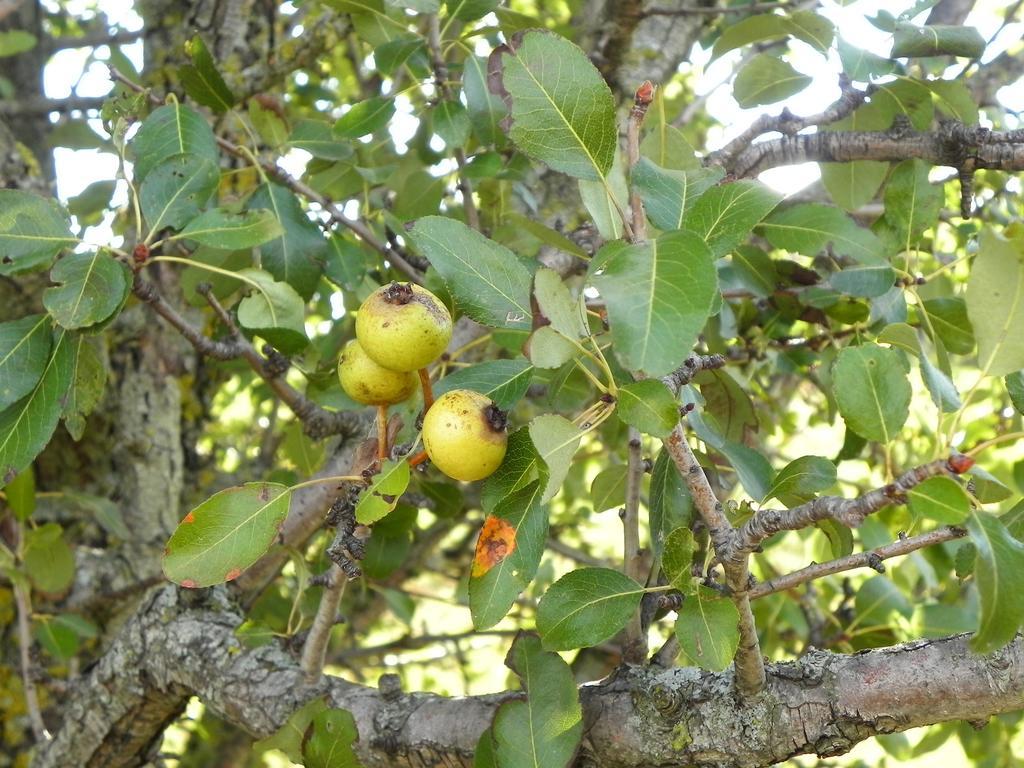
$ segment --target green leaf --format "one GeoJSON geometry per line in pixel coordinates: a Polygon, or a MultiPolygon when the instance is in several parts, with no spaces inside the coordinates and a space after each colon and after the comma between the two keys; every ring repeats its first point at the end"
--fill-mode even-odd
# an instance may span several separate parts
{"type": "Polygon", "coordinates": [[[935,106],[942,113],[953,119],[958,120],[967,125],[977,125],[979,108],[971,91],[961,81],[943,80],[931,80],[926,83],[935,96],[935,106]]]}
{"type": "Polygon", "coordinates": [[[534,275],[534,294],[541,312],[549,321],[552,328],[568,338],[577,339],[589,335],[584,303],[581,297],[573,297],[569,289],[557,272],[547,268],[539,268],[534,275]]]}
{"type": "Polygon", "coordinates": [[[733,95],[740,107],[747,108],[778,102],[796,94],[808,86],[813,78],[797,71],[787,62],[776,56],[765,54],[757,54],[738,71],[734,82],[733,95]]]}
{"type": "Polygon", "coordinates": [[[888,265],[886,248],[879,238],[869,230],[860,226],[841,211],[833,207],[819,204],[809,203],[796,205],[774,214],[760,225],[760,229],[773,246],[808,256],[815,256],[830,244],[837,255],[853,258],[861,264],[876,265],[888,265]]]}
{"type": "Polygon", "coordinates": [[[893,74],[896,65],[891,61],[861,48],[856,47],[846,42],[844,38],[840,37],[836,41],[838,51],[844,72],[854,81],[870,82],[875,76],[893,74]]]}
{"type": "Polygon", "coordinates": [[[548,508],[540,501],[545,478],[533,481],[501,500],[485,521],[480,534],[469,580],[469,604],[474,626],[478,630],[490,628],[503,619],[514,602],[533,580],[542,557],[548,533],[548,508]]]}
{"type": "Polygon", "coordinates": [[[620,387],[618,391],[617,414],[622,421],[644,433],[660,438],[668,435],[680,419],[677,400],[661,381],[654,379],[647,379],[620,387]]]}
{"type": "Polygon", "coordinates": [[[927,354],[922,353],[919,358],[922,379],[935,405],[944,413],[953,413],[961,409],[961,401],[957,390],[951,378],[944,372],[933,364],[927,354]]]}
{"type": "Polygon", "coordinates": [[[665,169],[642,157],[632,171],[631,178],[642,199],[648,216],[658,229],[667,230],[680,229],[690,207],[697,198],[721,180],[723,173],[719,168],[708,169],[700,168],[682,171],[665,169]]]}
{"type": "Polygon", "coordinates": [[[417,221],[409,233],[418,249],[425,255],[444,280],[455,299],[457,307],[475,321],[493,327],[531,328],[530,296],[531,274],[513,252],[454,219],[437,216],[428,216],[417,221]]]}
{"type": "Polygon", "coordinates": [[[978,342],[980,367],[985,375],[1001,376],[1013,373],[1024,367],[1024,333],[1019,332],[1024,325],[1024,232],[1017,232],[1011,240],[988,227],[982,233],[977,256],[973,262],[966,292],[967,312],[978,342]]]}
{"type": "Polygon", "coordinates": [[[102,218],[102,213],[111,207],[111,202],[116,186],[115,180],[101,180],[89,184],[80,194],[68,199],[68,211],[77,218],[79,225],[94,225],[100,222],[102,218]]]}
{"type": "Polygon", "coordinates": [[[361,764],[352,747],[359,737],[354,717],[348,710],[331,708],[316,712],[305,732],[302,742],[302,753],[305,768],[361,768],[361,764]]]}
{"type": "Polygon", "coordinates": [[[527,693],[526,700],[514,699],[502,703],[496,712],[492,726],[497,764],[502,768],[566,768],[574,758],[582,735],[582,716],[576,684],[569,666],[556,654],[543,651],[540,640],[535,635],[519,633],[504,663],[518,675],[527,693]]]}
{"type": "Polygon", "coordinates": [[[338,161],[347,160],[352,157],[352,148],[350,142],[338,140],[333,134],[331,125],[325,121],[307,119],[297,121],[288,140],[289,146],[306,151],[318,158],[338,161]]]}
{"type": "Polygon", "coordinates": [[[26,31],[17,29],[0,31],[0,58],[18,55],[33,49],[37,44],[37,40],[36,36],[26,31]]]}
{"type": "Polygon", "coordinates": [[[179,524],[167,543],[163,559],[163,572],[168,579],[185,587],[194,588],[210,586],[235,579],[265,553],[274,543],[288,512],[291,493],[289,488],[281,484],[253,482],[223,490],[213,495],[189,512],[179,524]]]}
{"type": "Polygon", "coordinates": [[[189,239],[210,247],[228,250],[236,250],[261,245],[284,234],[281,224],[270,210],[250,210],[240,213],[234,213],[222,208],[217,208],[208,211],[191,220],[175,239],[189,239]]]}
{"type": "Polygon", "coordinates": [[[970,471],[970,481],[967,488],[977,499],[981,504],[998,503],[1004,501],[1013,495],[1010,489],[996,477],[979,465],[975,465],[970,471]]]}
{"type": "Polygon", "coordinates": [[[51,280],[60,285],[44,290],[43,303],[58,324],[70,330],[92,326],[105,321],[122,306],[130,289],[130,272],[126,266],[105,253],[73,253],[58,261],[51,271],[51,280]]]}
{"type": "Polygon", "coordinates": [[[791,462],[776,475],[762,503],[772,498],[777,498],[788,506],[794,506],[813,497],[817,493],[823,492],[834,485],[837,479],[836,467],[834,463],[826,458],[818,456],[803,456],[791,462]],[[793,505],[786,499],[794,501],[793,505]]]}
{"type": "Polygon", "coordinates": [[[196,35],[185,43],[185,50],[191,59],[192,64],[179,67],[178,73],[187,94],[200,104],[211,108],[218,113],[224,113],[236,103],[237,99],[225,82],[217,69],[214,59],[200,36],[196,35]]]}
{"type": "Polygon", "coordinates": [[[932,329],[946,349],[951,353],[964,355],[969,354],[974,350],[975,343],[974,330],[968,315],[967,305],[963,297],[956,296],[925,300],[922,305],[930,321],[922,324],[931,335],[932,329]]]}
{"type": "Polygon", "coordinates": [[[472,21],[480,18],[494,10],[500,5],[500,0],[445,0],[445,9],[449,17],[458,19],[462,21],[472,21]]]}
{"type": "Polygon", "coordinates": [[[529,436],[540,458],[548,469],[549,476],[541,499],[542,503],[548,501],[558,492],[567,474],[573,457],[579,445],[581,433],[578,427],[563,417],[555,414],[544,414],[533,419],[529,426],[529,436]]]}
{"type": "Polygon", "coordinates": [[[549,650],[568,650],[596,645],[614,636],[627,622],[639,605],[645,588],[619,571],[601,567],[586,567],[570,572],[551,585],[541,599],[537,609],[537,629],[543,640],[544,647],[549,650]]]}
{"type": "Polygon", "coordinates": [[[492,729],[489,726],[481,735],[477,743],[474,754],[473,768],[498,768],[497,759],[494,752],[495,748],[492,729]]]}
{"type": "Polygon", "coordinates": [[[26,468],[48,443],[57,425],[61,412],[63,399],[71,385],[76,347],[70,334],[62,328],[54,332],[51,355],[38,381],[29,393],[0,413],[0,489],[26,468]]]}
{"type": "Polygon", "coordinates": [[[326,453],[326,444],[321,440],[314,440],[306,435],[301,421],[296,420],[286,428],[281,446],[284,455],[295,467],[301,476],[311,476],[322,466],[326,453]]]}
{"type": "MultiPolygon", "coordinates": [[[[1024,415],[1024,371],[1020,371],[1007,375],[1004,380],[1005,385],[1012,404],[1019,414],[1024,415]]],[[[0,359],[0,373],[3,369],[1,360],[0,359]]]]}
{"type": "Polygon", "coordinates": [[[30,465],[5,486],[6,504],[19,522],[27,521],[35,511],[37,498],[36,494],[35,475],[34,468],[30,465]]]}
{"type": "Polygon", "coordinates": [[[458,369],[438,381],[434,386],[434,392],[436,397],[452,389],[469,389],[488,396],[503,410],[509,410],[525,395],[533,376],[533,366],[524,359],[519,358],[510,360],[493,360],[458,369]]]}
{"type": "Polygon", "coordinates": [[[396,506],[398,501],[409,485],[410,477],[409,463],[403,458],[383,462],[380,472],[374,477],[370,486],[362,492],[355,510],[357,523],[369,525],[388,515],[396,506]]]}
{"type": "Polygon", "coordinates": [[[688,527],[692,521],[693,511],[693,502],[688,489],[676,466],[669,456],[666,450],[662,449],[655,460],[650,483],[650,524],[651,548],[656,557],[662,553],[665,539],[669,533],[679,527],[688,527]]]}
{"type": "Polygon", "coordinates": [[[699,235],[710,249],[715,258],[725,256],[748,237],[755,225],[776,207],[783,197],[758,181],[742,180],[713,187],[702,194],[685,215],[683,227],[699,235]]]}
{"type": "Polygon", "coordinates": [[[594,479],[591,485],[591,501],[594,512],[599,513],[617,507],[621,507],[625,502],[625,495],[628,472],[624,465],[614,465],[601,471],[594,479]]]}
{"type": "Polygon", "coordinates": [[[1002,647],[1014,638],[1024,616],[1024,591],[1020,587],[1020,575],[1024,570],[1024,544],[1011,536],[1002,522],[991,514],[981,511],[972,511],[966,524],[977,553],[974,572],[981,603],[981,615],[978,629],[972,640],[972,649],[979,653],[989,653],[1002,647]]]}
{"type": "Polygon", "coordinates": [[[718,597],[710,588],[699,587],[697,591],[684,600],[675,625],[675,632],[688,663],[716,672],[724,670],[732,660],[738,646],[739,638],[738,624],[740,615],[730,599],[718,597]]]}
{"type": "Polygon", "coordinates": [[[669,584],[685,593],[693,594],[693,557],[696,550],[696,545],[692,531],[687,527],[681,526],[671,531],[665,539],[664,550],[662,556],[662,568],[669,584]]]}
{"type": "Polygon", "coordinates": [[[835,32],[833,25],[829,20],[812,11],[797,11],[787,15],[763,14],[748,17],[727,25],[715,43],[712,55],[712,60],[729,51],[750,43],[776,39],[783,37],[792,36],[802,40],[823,53],[830,48],[835,32]]]}
{"type": "Polygon", "coordinates": [[[547,479],[547,467],[541,459],[531,440],[528,427],[522,427],[510,435],[505,458],[501,466],[489,477],[484,482],[481,493],[481,506],[484,512],[492,512],[500,501],[539,478],[547,479]]]}
{"type": "Polygon", "coordinates": [[[0,412],[28,393],[35,387],[43,373],[49,358],[52,336],[52,324],[48,315],[36,314],[0,324],[0,412]]]}
{"type": "Polygon", "coordinates": [[[526,354],[530,361],[536,368],[543,369],[559,368],[577,356],[579,352],[577,345],[549,326],[542,326],[532,333],[526,348],[526,354]]]}
{"type": "Polygon", "coordinates": [[[320,278],[327,249],[327,242],[318,226],[309,219],[296,197],[290,190],[273,183],[268,183],[259,187],[248,202],[247,209],[266,209],[272,213],[283,232],[283,236],[260,245],[260,265],[276,279],[292,286],[302,298],[307,300],[312,297],[320,278]]]}
{"type": "Polygon", "coordinates": [[[71,342],[78,348],[74,356],[75,361],[71,375],[72,384],[64,399],[62,414],[68,432],[76,442],[82,439],[85,428],[85,419],[98,404],[102,396],[107,378],[107,369],[97,349],[97,342],[94,337],[80,335],[71,342]]]}
{"type": "Polygon", "coordinates": [[[832,274],[829,280],[829,285],[835,290],[848,296],[872,298],[881,296],[893,288],[896,281],[896,271],[887,264],[872,264],[865,266],[853,266],[845,268],[832,274]]]}
{"type": "Polygon", "coordinates": [[[387,125],[395,111],[394,98],[390,97],[373,97],[353,105],[335,124],[333,128],[334,135],[340,138],[351,139],[357,139],[365,135],[374,133],[387,125]]]}
{"type": "MultiPolygon", "coordinates": [[[[661,119],[649,130],[640,145],[641,155],[662,168],[668,170],[700,170],[702,166],[693,148],[680,130],[668,122],[664,114],[664,100],[662,95],[658,94],[655,99],[654,108],[655,114],[660,114],[661,119]]],[[[649,116],[647,123],[649,127],[652,122],[649,116]]]]}
{"type": "Polygon", "coordinates": [[[73,582],[75,567],[74,553],[63,537],[63,531],[60,525],[51,522],[26,531],[24,535],[24,545],[23,568],[37,590],[49,594],[60,594],[69,588],[73,582]]]}
{"type": "Polygon", "coordinates": [[[580,197],[600,235],[607,240],[614,240],[623,237],[624,229],[621,211],[628,209],[628,188],[623,167],[621,153],[617,153],[613,164],[606,177],[600,181],[594,181],[582,179],[578,182],[580,197]]]}
{"type": "Polygon", "coordinates": [[[889,164],[885,162],[865,160],[840,163],[819,163],[823,183],[835,203],[848,211],[855,211],[871,201],[875,196],[888,174],[889,164]]]}
{"type": "Polygon", "coordinates": [[[239,303],[237,311],[238,322],[242,328],[265,339],[280,351],[289,354],[300,351],[308,345],[304,322],[304,304],[301,298],[289,284],[276,281],[265,271],[254,269],[243,269],[235,273],[249,285],[256,283],[258,287],[239,303]]]}
{"type": "Polygon", "coordinates": [[[42,198],[28,193],[0,188],[0,274],[12,274],[48,267],[54,258],[60,251],[77,243],[77,239],[71,234],[67,214],[55,200],[42,198]]]}
{"type": "Polygon", "coordinates": [[[885,209],[884,223],[891,229],[891,236],[896,246],[904,249],[915,243],[925,230],[935,226],[942,204],[942,189],[931,184],[928,177],[931,166],[920,160],[912,159],[903,161],[894,168],[885,189],[884,197],[885,209]]]}
{"type": "Polygon", "coordinates": [[[432,124],[434,132],[451,148],[461,148],[468,142],[471,126],[467,109],[460,101],[444,100],[436,104],[432,111],[432,124]]]}
{"type": "Polygon", "coordinates": [[[667,233],[647,243],[622,247],[606,262],[603,273],[594,278],[594,283],[606,301],[616,353],[628,368],[645,372],[649,376],[665,375],[679,365],[691,349],[709,316],[717,291],[717,274],[708,248],[700,237],[692,232],[681,230],[667,233]]]}
{"type": "Polygon", "coordinates": [[[215,165],[208,159],[193,154],[178,154],[167,158],[151,170],[142,183],[139,194],[142,211],[151,231],[155,233],[165,228],[179,229],[197,216],[218,188],[219,174],[215,165]]]}
{"type": "Polygon", "coordinates": [[[463,65],[463,88],[470,119],[474,132],[481,143],[486,146],[499,146],[505,143],[505,137],[499,125],[508,112],[502,99],[497,95],[490,92],[487,83],[488,58],[474,55],[465,57],[463,65]]]}
{"type": "Polygon", "coordinates": [[[912,393],[904,361],[896,350],[868,343],[861,346],[843,348],[832,367],[832,387],[840,413],[849,428],[866,439],[887,443],[894,439],[907,419],[912,393]]]}
{"type": "Polygon", "coordinates": [[[618,141],[614,98],[605,80],[583,51],[571,42],[555,34],[542,30],[531,30],[512,40],[512,49],[505,45],[491,55],[500,57],[502,85],[511,102],[511,139],[523,152],[557,170],[578,178],[601,182],[611,169],[618,141]]]}
{"type": "Polygon", "coordinates": [[[131,144],[134,158],[134,181],[139,185],[155,167],[171,156],[188,153],[210,160],[216,167],[219,158],[216,141],[212,130],[204,117],[189,107],[176,102],[158,108],[145,119],[131,144]]]}
{"type": "Polygon", "coordinates": [[[863,583],[858,590],[855,599],[854,607],[859,624],[864,627],[888,627],[891,621],[891,615],[895,613],[909,619],[913,612],[913,607],[902,591],[895,583],[884,576],[878,575],[870,578],[863,583]]]}
{"type": "Polygon", "coordinates": [[[754,246],[740,245],[732,252],[731,263],[735,279],[745,288],[758,297],[765,298],[773,294],[779,281],[779,277],[774,263],[765,251],[754,246]]]}
{"type": "Polygon", "coordinates": [[[900,21],[895,28],[891,58],[912,58],[948,55],[970,58],[981,58],[987,44],[976,28],[962,25],[934,25],[920,26],[900,21]]]}
{"type": "Polygon", "coordinates": [[[936,476],[928,479],[908,491],[908,505],[911,512],[942,524],[957,525],[962,524],[967,518],[971,509],[971,501],[961,485],[951,478],[943,476],[936,476]]]}

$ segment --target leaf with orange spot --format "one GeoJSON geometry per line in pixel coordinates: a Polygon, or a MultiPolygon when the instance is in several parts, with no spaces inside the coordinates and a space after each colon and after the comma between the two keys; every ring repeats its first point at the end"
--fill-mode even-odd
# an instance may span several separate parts
{"type": "Polygon", "coordinates": [[[287,486],[274,483],[250,483],[226,489],[212,496],[187,514],[168,541],[163,560],[163,572],[169,580],[189,588],[206,587],[234,579],[266,552],[277,539],[279,527],[287,515],[291,493],[287,486]]]}
{"type": "Polygon", "coordinates": [[[469,600],[471,613],[475,627],[484,629],[495,625],[503,618],[519,594],[529,585],[537,571],[545,545],[548,531],[548,509],[540,500],[547,481],[546,472],[540,472],[543,476],[507,496],[495,506],[493,513],[486,520],[479,540],[469,582],[469,600]]]}
{"type": "Polygon", "coordinates": [[[481,530],[478,540],[472,567],[471,576],[477,578],[481,577],[515,551],[516,545],[516,530],[506,521],[493,515],[487,517],[481,530]]]}

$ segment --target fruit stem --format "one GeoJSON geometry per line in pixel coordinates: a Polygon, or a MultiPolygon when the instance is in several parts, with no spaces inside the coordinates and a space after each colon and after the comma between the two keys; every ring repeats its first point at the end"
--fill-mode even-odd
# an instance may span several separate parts
{"type": "Polygon", "coordinates": [[[378,459],[382,462],[388,458],[389,453],[388,446],[387,423],[388,418],[387,413],[388,409],[388,405],[377,405],[377,431],[378,459]]]}
{"type": "Polygon", "coordinates": [[[424,407],[424,416],[434,402],[434,397],[430,380],[430,376],[427,368],[420,368],[418,371],[423,393],[424,407]]]}
{"type": "Polygon", "coordinates": [[[424,449],[409,459],[409,465],[413,467],[423,463],[429,458],[427,453],[424,449]]]}

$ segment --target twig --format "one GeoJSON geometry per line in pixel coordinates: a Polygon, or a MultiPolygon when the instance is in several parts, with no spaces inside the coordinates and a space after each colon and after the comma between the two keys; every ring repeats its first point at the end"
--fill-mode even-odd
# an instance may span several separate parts
{"type": "MultiPolygon", "coordinates": [[[[453,96],[449,81],[449,72],[441,50],[439,18],[437,14],[430,14],[428,22],[427,42],[431,57],[436,86],[445,100],[451,101],[453,96]]],[[[467,161],[465,150],[461,147],[451,147],[459,170],[458,177],[458,186],[462,194],[464,208],[468,225],[473,229],[480,230],[479,216],[473,197],[473,191],[471,183],[465,172],[467,161]]]]}
{"type": "Polygon", "coordinates": [[[30,624],[31,610],[31,602],[28,588],[19,580],[13,581],[13,587],[17,609],[17,631],[19,644],[22,681],[24,695],[34,737],[37,743],[43,743],[50,740],[51,736],[47,730],[40,709],[37,689],[32,671],[31,652],[32,641],[30,624]]]}
{"type": "Polygon", "coordinates": [[[273,355],[269,361],[263,357],[240,331],[230,316],[213,294],[208,284],[201,284],[197,288],[213,309],[232,334],[241,356],[248,362],[250,366],[267,384],[270,388],[293,412],[304,424],[304,432],[314,440],[334,434],[348,437],[357,433],[360,425],[355,413],[327,411],[290,385],[275,369],[273,355]]]}
{"type": "MultiPolygon", "coordinates": [[[[639,525],[639,510],[644,470],[640,432],[634,426],[628,429],[628,457],[625,504],[622,511],[623,537],[623,571],[625,575],[642,584],[645,576],[641,571],[643,563],[640,548],[639,525]]],[[[624,660],[628,663],[641,663],[647,656],[646,634],[643,630],[641,613],[638,608],[626,627],[624,647],[624,660]]]]}
{"type": "Polygon", "coordinates": [[[43,46],[47,51],[52,52],[67,49],[130,44],[142,39],[146,34],[145,28],[134,31],[120,31],[111,33],[104,29],[92,31],[80,36],[65,36],[52,38],[43,42],[43,46]]]}
{"type": "Polygon", "coordinates": [[[797,530],[809,527],[824,519],[832,519],[849,527],[858,527],[867,516],[895,503],[903,503],[909,490],[932,477],[945,474],[960,474],[968,470],[974,463],[968,456],[957,455],[916,467],[904,473],[892,483],[872,490],[854,499],[831,496],[820,497],[788,510],[761,509],[737,530],[734,540],[725,553],[717,552],[721,558],[742,558],[759,547],[766,538],[782,530],[797,530]]]}
{"type": "Polygon", "coordinates": [[[218,360],[228,360],[238,358],[241,353],[238,343],[213,340],[192,325],[173,307],[167,303],[157,291],[154,285],[146,281],[136,272],[133,282],[133,293],[141,300],[148,304],[173,327],[180,332],[199,353],[218,360]]]}
{"type": "Polygon", "coordinates": [[[736,559],[727,558],[735,532],[725,515],[723,508],[685,438],[681,423],[677,425],[664,444],[686,483],[696,508],[708,529],[716,556],[722,561],[732,598],[739,615],[738,625],[740,638],[735,660],[736,684],[740,694],[754,696],[763,689],[765,682],[765,670],[748,594],[749,585],[748,554],[736,559]]]}
{"type": "MultiPolygon", "coordinates": [[[[644,471],[640,431],[631,426],[628,431],[628,460],[624,506],[621,513],[623,528],[623,573],[641,584],[643,580],[639,530],[639,511],[644,471]]],[[[631,172],[640,159],[640,133],[643,122],[654,95],[654,87],[650,81],[645,81],[636,91],[627,122],[627,160],[631,172]]],[[[627,663],[642,663],[646,658],[648,650],[641,611],[637,609],[625,628],[624,659],[627,663]]],[[[639,192],[635,184],[631,184],[629,197],[630,211],[630,240],[634,243],[644,243],[647,238],[646,216],[639,192]]]]}
{"type": "Polygon", "coordinates": [[[700,371],[717,369],[725,366],[727,361],[723,355],[717,354],[710,355],[692,355],[685,359],[679,368],[662,378],[661,380],[672,392],[676,392],[681,387],[689,383],[700,371]]]}
{"type": "MultiPolygon", "coordinates": [[[[655,90],[653,85],[650,81],[646,81],[637,88],[634,97],[634,103],[630,111],[627,123],[627,159],[631,174],[640,159],[640,131],[649,107],[653,99],[655,90]]],[[[630,204],[632,237],[633,242],[644,242],[647,238],[646,218],[640,193],[636,185],[631,183],[629,199],[630,204]]]]}
{"type": "Polygon", "coordinates": [[[439,644],[454,643],[464,640],[482,636],[491,636],[499,638],[515,637],[519,630],[489,629],[491,630],[471,630],[459,633],[410,636],[405,636],[390,642],[383,643],[373,646],[359,646],[344,650],[337,654],[335,658],[340,661],[356,658],[386,654],[404,650],[415,650],[439,644]]]}
{"type": "Polygon", "coordinates": [[[338,565],[332,563],[327,573],[327,583],[321,597],[319,606],[303,648],[300,664],[308,682],[315,682],[322,675],[329,637],[332,629],[337,622],[338,608],[349,579],[338,565]]]}
{"type": "MultiPolygon", "coordinates": [[[[380,241],[363,221],[350,219],[343,212],[330,198],[320,193],[293,177],[275,163],[264,159],[258,159],[259,167],[269,176],[294,192],[318,204],[328,217],[328,223],[337,223],[347,228],[369,246],[378,252],[409,279],[422,286],[423,277],[419,270],[414,268],[400,251],[380,241]]],[[[162,104],[161,100],[150,91],[135,83],[114,67],[110,67],[111,78],[122,83],[131,90],[145,94],[152,104],[162,104]]],[[[225,151],[248,162],[253,159],[248,149],[217,135],[217,144],[225,151]]]]}
{"type": "Polygon", "coordinates": [[[43,115],[53,112],[67,113],[75,111],[99,110],[107,99],[107,96],[70,96],[62,99],[55,99],[44,97],[31,97],[0,101],[0,115],[43,115]]]}
{"type": "Polygon", "coordinates": [[[878,570],[883,570],[882,561],[907,554],[926,547],[964,537],[968,531],[959,527],[945,527],[912,537],[904,538],[872,550],[853,554],[822,563],[813,564],[804,568],[757,584],[747,592],[751,600],[793,588],[805,583],[830,575],[858,568],[868,567],[878,570]]]}
{"type": "Polygon", "coordinates": [[[657,16],[716,15],[765,12],[780,9],[792,8],[796,5],[791,2],[756,2],[745,5],[727,6],[688,6],[674,9],[664,8],[651,8],[642,10],[639,15],[642,17],[657,16]]]}
{"type": "Polygon", "coordinates": [[[608,563],[604,560],[593,556],[579,549],[566,544],[554,535],[547,539],[546,546],[547,548],[569,559],[584,565],[599,567],[607,567],[608,563]]]}
{"type": "Polygon", "coordinates": [[[791,137],[807,127],[831,124],[846,117],[862,104],[871,92],[871,88],[861,91],[853,87],[852,82],[845,74],[841,74],[839,80],[841,92],[840,98],[822,112],[806,117],[796,117],[785,107],[779,114],[774,116],[765,114],[756,119],[747,129],[723,148],[709,155],[705,164],[718,165],[728,168],[732,159],[750,146],[754,139],[766,133],[779,132],[791,137]]]}

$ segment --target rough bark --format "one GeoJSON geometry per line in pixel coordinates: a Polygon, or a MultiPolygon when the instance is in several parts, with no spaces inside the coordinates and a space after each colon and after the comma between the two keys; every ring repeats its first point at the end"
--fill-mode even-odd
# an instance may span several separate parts
{"type": "MultiPolygon", "coordinates": [[[[745,768],[770,765],[798,754],[836,755],[871,736],[949,720],[983,720],[994,714],[1018,709],[1024,696],[1024,640],[1019,638],[999,652],[984,657],[971,654],[966,635],[844,655],[815,650],[798,661],[769,665],[763,693],[741,702],[733,695],[733,671],[713,674],[694,669],[623,668],[603,682],[581,687],[586,737],[577,765],[599,765],[603,768],[665,768],[682,765],[745,768]]],[[[376,690],[328,676],[307,684],[296,660],[276,644],[244,650],[233,632],[243,618],[222,589],[194,592],[165,587],[152,592],[100,661],[77,683],[67,705],[65,723],[50,744],[38,752],[33,766],[136,766],[144,763],[147,748],[189,695],[195,693],[218,715],[260,737],[274,732],[302,704],[318,696],[353,713],[359,729],[358,753],[368,768],[437,765],[470,767],[477,737],[489,724],[497,705],[517,693],[451,699],[431,694],[403,693],[390,685],[376,690]]]]}
{"type": "MultiPolygon", "coordinates": [[[[860,160],[895,161],[916,158],[935,165],[971,170],[987,168],[1008,171],[1024,171],[1024,131],[999,132],[965,126],[960,123],[948,123],[936,131],[922,132],[898,127],[888,131],[874,132],[824,132],[786,136],[753,144],[729,159],[724,167],[737,177],[754,176],[770,168],[807,162],[848,162],[860,160]]],[[[710,162],[716,162],[713,154],[710,162]]]]}

